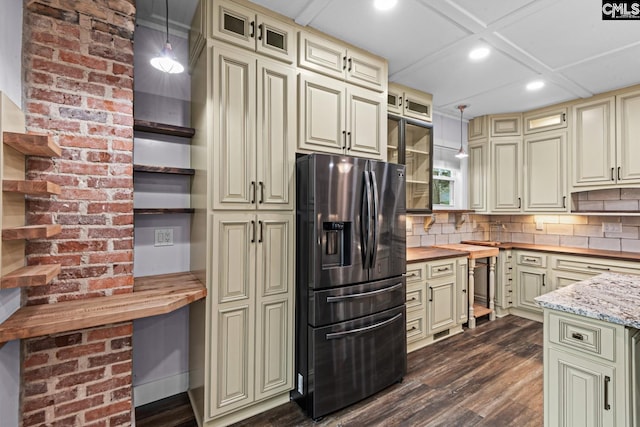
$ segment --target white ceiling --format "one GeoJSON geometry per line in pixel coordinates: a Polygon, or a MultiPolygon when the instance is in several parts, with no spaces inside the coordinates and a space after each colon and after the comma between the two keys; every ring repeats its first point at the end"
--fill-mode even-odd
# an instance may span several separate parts
{"type": "MultiPolygon", "coordinates": [[[[373,0],[252,0],[253,2],[289,17],[302,25],[308,25],[388,59],[389,63],[389,79],[434,94],[434,110],[447,115],[457,115],[456,105],[463,103],[471,105],[465,112],[465,118],[494,113],[523,111],[640,83],[640,21],[602,21],[602,1],[595,0],[400,0],[394,9],[384,13],[373,9],[373,0]],[[481,45],[489,46],[492,54],[483,61],[471,62],[467,55],[471,49],[481,45]],[[525,91],[525,85],[533,79],[543,79],[547,86],[536,92],[525,91]]],[[[187,28],[197,0],[170,0],[170,17],[181,23],[184,32],[187,28]]],[[[164,18],[164,0],[137,0],[139,21],[147,21],[151,11],[164,18]]]]}

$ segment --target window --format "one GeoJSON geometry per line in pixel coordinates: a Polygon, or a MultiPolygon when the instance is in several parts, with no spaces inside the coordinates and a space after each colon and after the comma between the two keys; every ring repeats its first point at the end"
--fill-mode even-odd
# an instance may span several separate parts
{"type": "Polygon", "coordinates": [[[455,204],[455,196],[454,192],[455,182],[452,171],[448,169],[434,168],[433,173],[433,205],[443,207],[453,207],[455,204]]]}

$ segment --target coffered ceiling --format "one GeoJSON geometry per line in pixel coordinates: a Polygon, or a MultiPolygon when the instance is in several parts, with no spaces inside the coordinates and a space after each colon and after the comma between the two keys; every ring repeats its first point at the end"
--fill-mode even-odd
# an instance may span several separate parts
{"type": "MultiPolygon", "coordinates": [[[[308,25],[388,59],[389,63],[389,79],[434,94],[434,110],[443,114],[457,116],[456,105],[463,103],[471,105],[465,112],[465,118],[492,113],[523,111],[640,83],[640,20],[602,20],[602,1],[593,0],[399,0],[395,8],[386,12],[375,10],[372,0],[253,0],[253,2],[291,18],[301,25],[308,25]],[[468,53],[478,46],[490,47],[490,55],[482,61],[470,61],[468,53]],[[543,80],[546,86],[535,92],[526,91],[525,86],[532,80],[543,80]]],[[[164,12],[164,2],[160,0],[137,0],[139,20],[146,11],[144,4],[158,2],[164,12]]],[[[195,1],[170,0],[170,4],[180,4],[181,13],[186,16],[195,1]]],[[[176,16],[177,22],[184,18],[176,16]]]]}

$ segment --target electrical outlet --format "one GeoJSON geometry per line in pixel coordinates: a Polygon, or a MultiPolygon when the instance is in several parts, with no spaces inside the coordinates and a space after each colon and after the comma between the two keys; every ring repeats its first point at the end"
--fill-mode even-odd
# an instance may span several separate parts
{"type": "Polygon", "coordinates": [[[173,239],[173,229],[155,229],[155,239],[154,246],[158,247],[161,246],[171,246],[174,244],[173,239]]]}
{"type": "Polygon", "coordinates": [[[544,225],[543,221],[536,221],[536,230],[544,230],[544,225]]]}
{"type": "Polygon", "coordinates": [[[611,223],[603,222],[602,227],[603,234],[604,233],[621,233],[622,231],[622,224],[620,223],[611,223]]]}

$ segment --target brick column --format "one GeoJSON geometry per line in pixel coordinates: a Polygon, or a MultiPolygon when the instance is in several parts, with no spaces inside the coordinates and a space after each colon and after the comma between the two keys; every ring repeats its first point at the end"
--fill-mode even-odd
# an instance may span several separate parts
{"type": "MultiPolygon", "coordinates": [[[[133,37],[135,13],[135,0],[104,0],[82,1],[54,0],[24,0],[23,60],[25,109],[28,130],[52,134],[63,149],[63,157],[56,159],[30,158],[27,165],[29,179],[46,179],[62,186],[62,195],[46,198],[31,198],[27,204],[27,224],[57,223],[63,226],[62,233],[50,239],[27,243],[28,264],[62,263],[62,273],[48,286],[31,288],[26,293],[26,304],[45,304],[131,292],[133,284],[133,186],[132,171],[133,123],[133,37]]],[[[131,422],[132,400],[132,323],[117,324],[23,341],[21,408],[23,425],[63,425],[104,426],[127,425],[131,422]]]]}

